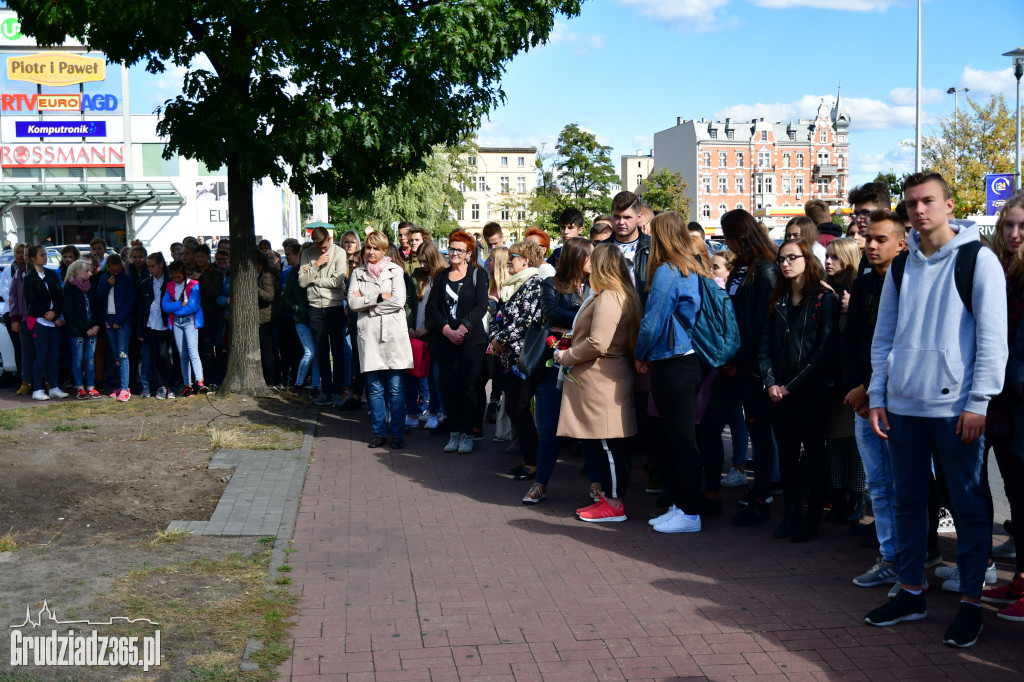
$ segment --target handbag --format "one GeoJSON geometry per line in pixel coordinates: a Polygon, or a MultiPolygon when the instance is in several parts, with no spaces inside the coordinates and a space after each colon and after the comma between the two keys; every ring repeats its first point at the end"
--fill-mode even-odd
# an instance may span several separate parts
{"type": "Polygon", "coordinates": [[[527,331],[517,365],[519,369],[528,379],[537,376],[546,369],[548,360],[553,358],[553,350],[547,343],[547,339],[550,334],[550,326],[534,321],[527,331]]]}
{"type": "Polygon", "coordinates": [[[429,375],[430,361],[429,346],[420,339],[410,337],[410,343],[412,351],[413,363],[413,367],[406,369],[405,373],[416,378],[421,379],[425,378],[429,375]]]}
{"type": "Polygon", "coordinates": [[[503,393],[500,401],[500,405],[496,419],[495,434],[495,441],[500,442],[509,441],[513,441],[516,436],[509,417],[508,417],[505,404],[505,394],[503,393]]]}

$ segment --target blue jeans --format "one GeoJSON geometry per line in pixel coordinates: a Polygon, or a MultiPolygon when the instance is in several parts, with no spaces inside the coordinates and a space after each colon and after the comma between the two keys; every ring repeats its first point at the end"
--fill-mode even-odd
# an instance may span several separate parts
{"type": "Polygon", "coordinates": [[[311,386],[318,389],[320,385],[320,379],[319,366],[316,360],[316,346],[313,338],[313,334],[308,325],[302,323],[296,322],[295,329],[303,349],[303,355],[299,363],[294,384],[301,387],[308,373],[312,367],[312,375],[311,386]]]}
{"type": "Polygon", "coordinates": [[[111,352],[114,358],[115,364],[119,369],[121,390],[129,390],[130,376],[129,348],[131,340],[131,329],[130,325],[115,329],[112,325],[108,323],[107,328],[107,333],[111,352]]]}
{"type": "Polygon", "coordinates": [[[58,328],[41,325],[36,322],[32,332],[35,354],[33,362],[33,391],[43,390],[45,381],[49,381],[51,390],[59,388],[59,380],[60,332],[58,328]]]}
{"type": "Polygon", "coordinates": [[[71,363],[72,372],[76,386],[93,388],[95,384],[95,365],[94,358],[96,343],[96,336],[88,337],[70,337],[72,359],[71,363]],[[85,367],[85,383],[83,383],[83,359],[85,367]]]}
{"type": "Polygon", "coordinates": [[[403,380],[406,406],[409,415],[417,416],[427,409],[428,389],[426,378],[417,378],[412,376],[406,375],[403,380]]]}
{"type": "Polygon", "coordinates": [[[910,417],[888,412],[889,442],[894,485],[896,536],[898,540],[897,562],[900,583],[912,585],[923,585],[928,526],[928,502],[933,456],[936,467],[945,475],[951,504],[957,527],[957,565],[959,569],[961,593],[970,598],[980,598],[991,544],[991,527],[982,477],[984,449],[984,437],[966,445],[955,432],[958,417],[940,418],[910,417]]]}
{"type": "Polygon", "coordinates": [[[390,427],[392,439],[402,439],[405,415],[405,401],[403,384],[404,370],[380,370],[365,373],[368,398],[371,415],[372,429],[374,436],[381,438],[386,436],[388,420],[390,412],[390,427]],[[385,398],[385,388],[387,393],[385,398]]]}
{"type": "Polygon", "coordinates": [[[895,562],[898,548],[893,504],[894,500],[892,463],[887,442],[877,437],[872,430],[868,419],[855,415],[855,435],[865,474],[868,494],[870,498],[875,522],[876,532],[882,558],[889,562],[895,562]]]}
{"type": "Polygon", "coordinates": [[[558,367],[545,368],[543,378],[535,393],[535,413],[539,421],[537,455],[537,482],[543,485],[548,484],[555,468],[559,451],[559,440],[557,436],[557,430],[560,414],[562,391],[557,387],[558,367]]]}
{"type": "Polygon", "coordinates": [[[443,414],[445,410],[443,398],[440,388],[440,381],[438,365],[432,361],[428,384],[429,392],[429,404],[428,409],[430,414],[434,415],[443,414]]]}
{"type": "Polygon", "coordinates": [[[203,369],[198,346],[198,331],[192,317],[188,317],[181,324],[176,317],[173,324],[174,340],[179,352],[184,386],[192,386],[192,371],[194,370],[196,378],[199,383],[204,381],[203,369]]]}

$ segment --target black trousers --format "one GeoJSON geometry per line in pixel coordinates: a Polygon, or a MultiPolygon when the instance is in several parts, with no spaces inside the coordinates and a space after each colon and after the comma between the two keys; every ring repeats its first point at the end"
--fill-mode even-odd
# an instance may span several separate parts
{"type": "Polygon", "coordinates": [[[671,449],[666,452],[664,461],[667,469],[662,476],[670,479],[669,489],[675,505],[685,513],[691,515],[699,515],[701,502],[702,458],[697,446],[694,421],[696,398],[703,376],[703,370],[695,353],[656,361],[650,363],[652,395],[671,449]]]}
{"type": "Polygon", "coordinates": [[[506,412],[518,438],[522,450],[523,462],[532,467],[536,466],[539,440],[535,422],[530,407],[531,400],[537,388],[536,383],[525,380],[510,372],[502,374],[502,378],[505,394],[505,406],[506,412]]]}
{"type": "Polygon", "coordinates": [[[585,439],[579,441],[582,450],[587,461],[596,463],[600,471],[600,477],[604,494],[608,497],[615,499],[623,499],[627,492],[631,470],[631,438],[618,438],[616,439],[585,439]]]}
{"type": "Polygon", "coordinates": [[[275,386],[280,384],[280,359],[278,347],[275,339],[277,328],[277,322],[272,321],[259,325],[258,332],[260,347],[262,370],[265,383],[269,386],[275,386]]]}
{"type": "Polygon", "coordinates": [[[810,477],[807,504],[808,515],[812,518],[821,516],[829,483],[829,469],[825,440],[829,405],[827,389],[820,387],[805,387],[776,403],[772,403],[772,426],[778,447],[780,470],[787,514],[801,514],[803,482],[801,472],[801,443],[810,477]]]}
{"type": "Polygon", "coordinates": [[[149,349],[149,356],[152,372],[153,384],[158,388],[162,387],[172,389],[177,383],[180,374],[174,374],[171,348],[174,344],[172,330],[154,330],[148,327],[143,330],[143,341],[149,349]]]}
{"type": "Polygon", "coordinates": [[[294,317],[281,317],[278,321],[278,338],[279,342],[282,383],[290,386],[295,383],[294,378],[297,372],[299,362],[303,353],[301,343],[296,331],[294,317]]]}
{"type": "Polygon", "coordinates": [[[483,366],[486,349],[486,344],[461,345],[457,346],[441,336],[431,349],[437,352],[437,362],[450,432],[468,433],[478,426],[477,413],[479,409],[479,377],[483,366]]]}
{"type": "MultiPolygon", "coordinates": [[[[321,391],[328,395],[340,393],[341,384],[336,382],[331,363],[332,355],[336,359],[340,369],[344,353],[343,340],[345,320],[345,312],[342,305],[323,308],[309,307],[309,324],[317,350],[318,355],[317,359],[321,376],[321,391]]],[[[343,380],[339,375],[336,379],[343,380]]]]}

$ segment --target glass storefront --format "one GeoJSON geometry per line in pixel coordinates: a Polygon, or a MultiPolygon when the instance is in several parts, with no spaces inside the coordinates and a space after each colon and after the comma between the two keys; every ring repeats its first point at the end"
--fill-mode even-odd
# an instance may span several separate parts
{"type": "Polygon", "coordinates": [[[24,232],[28,243],[46,243],[54,245],[73,244],[88,244],[94,237],[102,237],[111,246],[117,248],[126,245],[127,221],[125,212],[101,206],[76,206],[72,207],[24,207],[24,232]]]}

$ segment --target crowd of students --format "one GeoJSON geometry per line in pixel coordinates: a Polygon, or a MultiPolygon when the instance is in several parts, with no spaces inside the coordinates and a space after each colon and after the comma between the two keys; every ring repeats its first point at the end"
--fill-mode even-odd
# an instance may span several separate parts
{"type": "MultiPolygon", "coordinates": [[[[961,647],[973,645],[982,629],[981,601],[1000,604],[999,617],[1024,622],[1024,558],[1017,558],[1013,581],[997,587],[993,557],[1016,558],[1014,526],[1007,522],[1008,542],[992,547],[993,508],[984,453],[993,447],[1015,521],[1024,503],[1024,363],[1024,194],[1003,206],[992,241],[983,245],[977,225],[953,219],[949,187],[935,172],[907,177],[904,202],[893,211],[886,186],[872,182],[850,192],[853,220],[841,228],[821,201],[809,201],[778,246],[752,215],[739,208],[721,218],[727,250],[711,251],[700,226],[673,212],[654,213],[630,192],[620,192],[583,239],[584,215],[572,208],[560,215],[561,246],[551,252],[549,235],[534,227],[510,245],[495,222],[484,227],[483,244],[462,229],[449,234],[446,260],[426,229],[402,222],[394,244],[384,232],[344,233],[336,244],[327,229],[315,228],[308,243],[285,242],[284,260],[263,241],[256,258],[261,360],[266,384],[308,395],[315,404],[358,410],[366,399],[371,419],[370,447],[405,448],[405,435],[418,428],[447,435],[444,452],[471,454],[487,421],[523,460],[506,473],[531,484],[521,502],[535,505],[546,499],[561,444],[573,443],[583,456],[592,503],[576,510],[581,522],[624,522],[633,460],[647,455],[648,486],[667,510],[649,523],[657,533],[700,532],[703,518],[725,513],[721,488],[749,486],[731,523],[750,527],[776,519],[773,537],[794,542],[813,541],[825,520],[847,524],[881,555],[871,568],[852,580],[859,587],[891,586],[890,599],[865,617],[871,625],[887,625],[926,617],[924,569],[935,567],[943,589],[961,593],[961,606],[943,641],[961,647]],[[738,348],[727,362],[710,367],[692,331],[718,299],[735,322],[738,348]],[[950,508],[958,535],[956,566],[942,566],[936,536],[943,507],[950,508]],[[725,464],[724,427],[731,429],[733,458],[725,464]],[[863,524],[867,499],[874,522],[863,524]],[[782,496],[781,513],[772,511],[775,496],[782,496]]],[[[222,380],[229,343],[225,323],[231,295],[226,242],[220,242],[212,265],[210,248],[189,239],[166,261],[136,243],[123,256],[68,251],[59,272],[47,269],[43,247],[17,245],[14,265],[0,277],[0,295],[10,303],[9,328],[20,341],[21,392],[40,400],[65,397],[62,374],[72,378],[78,398],[96,397],[105,371],[115,399],[129,400],[133,386],[159,399],[208,391],[222,380]]]]}

